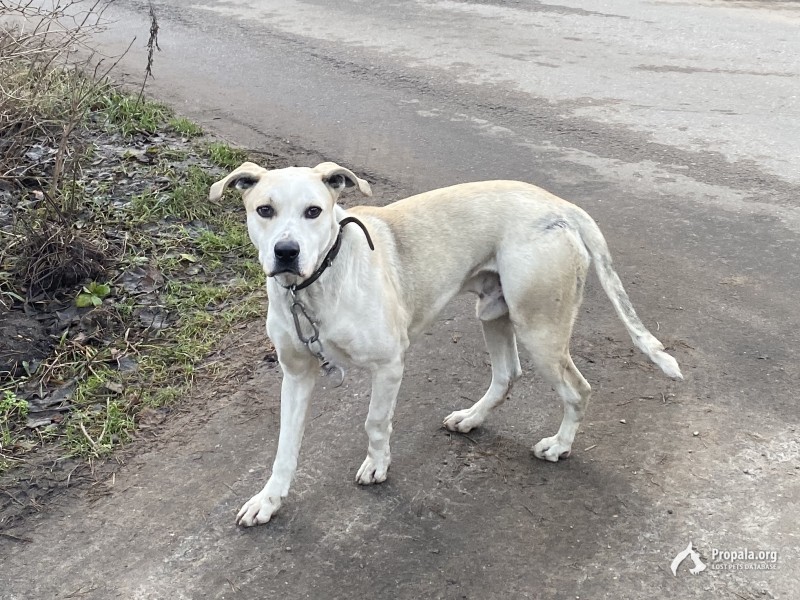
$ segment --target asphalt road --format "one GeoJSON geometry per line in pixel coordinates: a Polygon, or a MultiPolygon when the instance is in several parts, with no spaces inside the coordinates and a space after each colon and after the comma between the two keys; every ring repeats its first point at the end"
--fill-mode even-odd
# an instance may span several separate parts
{"type": "MultiPolygon", "coordinates": [[[[231,141],[305,165],[333,159],[372,182],[377,204],[453,182],[507,178],[531,181],[586,208],[606,233],[619,273],[644,321],[680,361],[687,381],[672,384],[635,352],[594,279],[590,282],[574,341],[574,360],[596,391],[571,458],[553,465],[536,460],[528,449],[557,428],[561,410],[553,393],[530,371],[485,427],[466,438],[441,431],[441,418],[482,395],[490,375],[470,303],[458,300],[412,352],[396,416],[390,481],[366,490],[351,482],[365,452],[366,376],[354,372],[339,390],[321,390],[313,407],[294,490],[274,523],[246,531],[233,526],[237,508],[261,486],[277,441],[277,368],[261,361],[262,325],[253,324],[221,353],[240,370],[226,382],[208,382],[153,447],[142,446],[100,497],[88,490],[67,495],[24,525],[29,543],[4,545],[2,598],[82,597],[86,598],[800,598],[800,439],[797,404],[800,268],[800,6],[797,2],[536,1],[234,0],[185,4],[154,0],[161,28],[151,93],[231,141]],[[692,576],[687,559],[673,577],[669,563],[691,541],[709,568],[692,576]],[[775,561],[720,558],[720,551],[775,551],[775,561]]],[[[111,52],[140,36],[122,67],[133,81],[139,76],[147,27],[145,3],[117,0],[103,45],[111,52]]]]}

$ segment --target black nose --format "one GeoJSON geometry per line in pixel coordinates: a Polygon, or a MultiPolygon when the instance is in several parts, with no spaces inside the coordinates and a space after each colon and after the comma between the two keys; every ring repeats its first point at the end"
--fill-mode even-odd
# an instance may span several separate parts
{"type": "Polygon", "coordinates": [[[274,253],[277,259],[282,262],[290,262],[296,260],[300,251],[299,244],[294,241],[279,241],[274,248],[274,253]]]}

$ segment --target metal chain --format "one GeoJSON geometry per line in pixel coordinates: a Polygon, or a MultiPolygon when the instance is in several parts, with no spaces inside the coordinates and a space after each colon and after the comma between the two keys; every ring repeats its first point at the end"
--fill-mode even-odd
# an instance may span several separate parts
{"type": "Polygon", "coordinates": [[[291,298],[290,308],[299,340],[303,343],[311,354],[317,358],[326,377],[338,371],[339,379],[332,387],[339,387],[344,381],[344,370],[340,367],[332,364],[325,359],[323,346],[319,338],[319,325],[308,312],[304,304],[297,299],[297,291],[304,289],[317,280],[327,268],[331,266],[340,249],[345,225],[355,223],[360,227],[364,234],[370,249],[374,251],[374,245],[365,225],[355,217],[349,216],[339,222],[339,231],[335,241],[320,265],[308,279],[298,285],[288,286],[291,298]],[[311,333],[308,337],[302,332],[301,316],[311,328],[311,333]]]}
{"type": "Polygon", "coordinates": [[[296,286],[289,287],[291,298],[291,303],[290,308],[299,340],[303,343],[311,354],[317,358],[323,371],[325,376],[329,376],[338,371],[339,378],[332,387],[338,387],[342,385],[344,378],[344,371],[341,367],[332,364],[326,360],[323,353],[324,349],[319,337],[319,325],[309,314],[304,304],[297,299],[296,294],[296,286]],[[311,328],[311,334],[307,336],[303,333],[301,322],[301,316],[311,328]]]}

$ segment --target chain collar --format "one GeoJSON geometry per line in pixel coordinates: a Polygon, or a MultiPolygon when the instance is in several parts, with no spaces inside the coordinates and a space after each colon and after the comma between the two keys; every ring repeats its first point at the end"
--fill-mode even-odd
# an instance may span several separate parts
{"type": "Polygon", "coordinates": [[[296,292],[306,288],[316,281],[331,264],[338,254],[341,247],[344,227],[350,223],[356,223],[363,231],[370,249],[374,251],[374,246],[368,231],[362,222],[354,217],[348,217],[339,222],[340,227],[336,240],[320,265],[309,278],[298,285],[293,285],[288,287],[291,299],[290,309],[298,338],[306,347],[311,354],[317,358],[325,376],[338,372],[339,377],[332,387],[339,387],[344,381],[344,370],[339,366],[331,364],[325,357],[323,353],[324,349],[319,337],[319,323],[312,318],[304,304],[297,299],[296,292]],[[302,327],[303,319],[311,329],[310,335],[304,335],[302,327]]]}
{"type": "Polygon", "coordinates": [[[339,231],[336,239],[333,245],[317,269],[312,273],[310,277],[298,285],[291,286],[289,289],[296,292],[306,288],[316,281],[322,274],[332,263],[340,251],[344,228],[348,223],[356,223],[363,231],[371,250],[374,251],[374,246],[368,231],[364,224],[355,217],[350,216],[339,222],[339,231]]]}
{"type": "Polygon", "coordinates": [[[323,346],[319,338],[319,324],[311,316],[303,303],[297,299],[294,287],[290,288],[291,303],[290,307],[297,335],[299,339],[305,346],[310,353],[317,358],[324,375],[328,376],[338,371],[338,380],[334,383],[333,387],[338,387],[343,384],[344,376],[344,371],[341,367],[331,364],[325,357],[323,353],[323,346]],[[304,335],[301,321],[304,320],[311,329],[310,335],[304,335]]]}

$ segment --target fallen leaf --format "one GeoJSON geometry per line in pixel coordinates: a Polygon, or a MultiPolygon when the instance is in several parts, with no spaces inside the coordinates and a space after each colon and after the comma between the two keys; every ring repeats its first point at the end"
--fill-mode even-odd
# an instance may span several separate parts
{"type": "Polygon", "coordinates": [[[122,394],[124,390],[124,386],[118,382],[108,381],[104,384],[106,389],[118,394],[122,394]]]}

